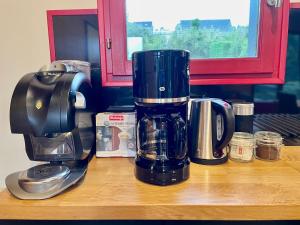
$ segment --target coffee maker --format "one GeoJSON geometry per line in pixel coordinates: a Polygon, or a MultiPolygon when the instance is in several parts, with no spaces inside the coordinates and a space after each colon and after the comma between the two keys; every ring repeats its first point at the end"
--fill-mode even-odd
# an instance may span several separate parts
{"type": "Polygon", "coordinates": [[[133,94],[135,102],[137,114],[137,154],[135,162],[135,176],[140,180],[147,183],[158,185],[165,185],[174,184],[188,179],[189,175],[189,160],[187,156],[187,105],[189,97],[189,52],[181,50],[155,50],[151,51],[134,52],[132,56],[133,64],[133,94]]]}
{"type": "Polygon", "coordinates": [[[31,73],[24,76],[18,83],[15,88],[12,98],[10,108],[10,124],[12,133],[16,133],[23,134],[27,156],[33,161],[43,161],[48,163],[35,166],[27,170],[14,173],[6,177],[6,186],[11,193],[18,198],[23,199],[44,199],[52,197],[60,193],[76,183],[83,178],[86,172],[88,163],[94,152],[93,148],[95,141],[93,113],[94,115],[92,90],[90,80],[86,74],[71,68],[67,64],[63,64],[59,62],[54,62],[48,66],[43,67],[39,72],[31,73]]]}

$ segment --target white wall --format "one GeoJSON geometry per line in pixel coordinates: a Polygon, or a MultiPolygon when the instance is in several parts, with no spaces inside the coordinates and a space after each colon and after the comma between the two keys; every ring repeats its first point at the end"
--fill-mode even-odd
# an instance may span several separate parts
{"type": "Polygon", "coordinates": [[[296,2],[300,2],[300,0],[290,0],[290,2],[293,2],[291,3],[296,2]]]}
{"type": "Polygon", "coordinates": [[[4,179],[9,173],[27,168],[32,164],[27,158],[24,147],[22,135],[14,134],[10,134],[9,115],[9,109],[11,96],[15,86],[19,79],[27,73],[36,71],[44,64],[50,62],[47,25],[46,10],[55,9],[66,9],[97,8],[97,0],[0,0],[0,94],[0,185],[0,189],[5,186],[4,179]]]}

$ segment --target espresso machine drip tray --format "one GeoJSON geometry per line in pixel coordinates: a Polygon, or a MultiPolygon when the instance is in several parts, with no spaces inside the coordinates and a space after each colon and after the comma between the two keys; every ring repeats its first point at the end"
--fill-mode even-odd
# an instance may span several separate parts
{"type": "Polygon", "coordinates": [[[31,168],[27,170],[14,173],[10,175],[6,178],[6,184],[10,192],[16,197],[22,199],[46,199],[55,196],[74,184],[78,181],[85,175],[87,167],[86,165],[79,166],[73,168],[63,164],[61,165],[43,164],[31,168]]]}
{"type": "Polygon", "coordinates": [[[61,166],[42,165],[34,167],[33,167],[25,171],[19,173],[19,185],[26,191],[32,193],[42,193],[46,191],[44,190],[49,190],[59,186],[59,185],[70,173],[70,169],[66,166],[61,166]]]}

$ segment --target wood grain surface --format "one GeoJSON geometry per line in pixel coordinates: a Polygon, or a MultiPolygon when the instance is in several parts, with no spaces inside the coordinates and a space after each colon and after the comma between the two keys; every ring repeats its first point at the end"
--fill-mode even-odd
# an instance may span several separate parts
{"type": "Polygon", "coordinates": [[[6,189],[0,193],[0,219],[61,220],[94,220],[111,219],[116,220],[123,219],[174,220],[300,220],[300,147],[285,147],[282,151],[282,160],[275,162],[269,162],[256,160],[250,163],[239,163],[230,161],[224,165],[214,166],[207,166],[191,164],[191,176],[189,180],[180,184],[164,187],[149,185],[136,180],[133,174],[134,170],[134,160],[125,158],[113,158],[93,159],[89,166],[86,178],[81,184],[52,199],[44,200],[17,200],[6,189]]]}

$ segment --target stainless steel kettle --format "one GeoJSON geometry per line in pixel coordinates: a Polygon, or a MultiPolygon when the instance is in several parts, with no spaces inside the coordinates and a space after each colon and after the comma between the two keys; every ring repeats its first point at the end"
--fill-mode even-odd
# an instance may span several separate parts
{"type": "Polygon", "coordinates": [[[210,98],[206,98],[204,99],[192,99],[190,102],[189,125],[188,138],[188,146],[189,156],[192,162],[201,164],[214,165],[224,163],[228,160],[227,151],[227,146],[233,136],[235,124],[234,115],[232,108],[228,103],[220,99],[210,98]]]}

